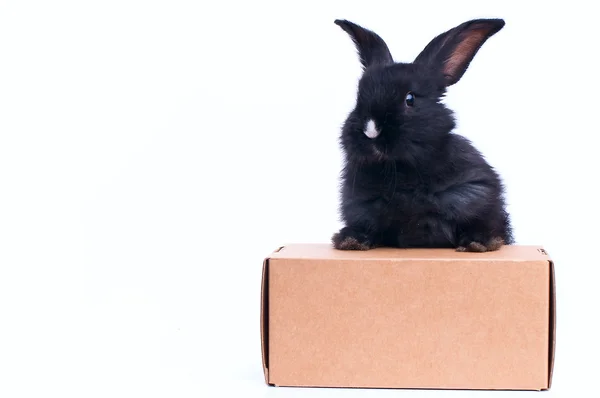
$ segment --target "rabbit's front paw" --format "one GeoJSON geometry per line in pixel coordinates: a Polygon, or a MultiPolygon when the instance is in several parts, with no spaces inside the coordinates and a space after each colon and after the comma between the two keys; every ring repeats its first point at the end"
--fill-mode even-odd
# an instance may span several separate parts
{"type": "Polygon", "coordinates": [[[503,239],[499,237],[494,237],[483,243],[476,241],[466,239],[458,246],[456,250],[460,252],[482,252],[495,251],[499,249],[504,243],[503,239]]]}
{"type": "Polygon", "coordinates": [[[335,248],[339,250],[371,250],[374,246],[366,234],[357,231],[347,227],[343,227],[339,232],[335,233],[332,237],[332,242],[335,248]]]}

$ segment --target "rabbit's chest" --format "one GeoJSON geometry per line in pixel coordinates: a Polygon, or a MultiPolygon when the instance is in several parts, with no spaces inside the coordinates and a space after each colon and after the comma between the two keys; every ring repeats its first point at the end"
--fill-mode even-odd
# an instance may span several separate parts
{"type": "Polygon", "coordinates": [[[390,220],[406,221],[407,216],[412,220],[423,217],[427,217],[431,209],[431,193],[434,188],[431,179],[421,174],[400,172],[399,167],[395,170],[391,167],[379,169],[361,170],[346,181],[345,188],[345,197],[352,203],[359,203],[370,204],[371,212],[376,212],[380,220],[390,220]]]}
{"type": "Polygon", "coordinates": [[[390,220],[394,220],[406,222],[408,219],[415,220],[428,217],[432,204],[431,199],[431,187],[419,180],[406,178],[399,178],[394,181],[388,181],[384,180],[380,181],[377,187],[371,187],[371,192],[377,191],[377,197],[383,202],[383,206],[380,207],[381,217],[390,220]]]}
{"type": "Polygon", "coordinates": [[[428,198],[429,196],[425,188],[417,187],[413,189],[402,189],[393,193],[383,193],[382,198],[386,205],[383,216],[391,220],[403,221],[416,220],[427,217],[431,209],[431,202],[428,198]]]}
{"type": "Polygon", "coordinates": [[[393,203],[399,206],[404,206],[413,205],[420,206],[426,204],[427,200],[426,199],[432,189],[425,183],[416,179],[399,177],[393,181],[383,180],[379,181],[377,188],[378,196],[387,202],[393,203]]]}

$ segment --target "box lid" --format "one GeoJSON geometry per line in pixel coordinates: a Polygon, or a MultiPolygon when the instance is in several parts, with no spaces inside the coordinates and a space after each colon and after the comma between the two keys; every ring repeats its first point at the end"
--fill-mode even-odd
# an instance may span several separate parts
{"type": "Polygon", "coordinates": [[[533,245],[511,245],[503,246],[501,250],[482,253],[459,252],[453,249],[438,249],[416,248],[407,249],[389,248],[380,248],[364,251],[337,250],[329,244],[319,243],[315,244],[293,244],[282,246],[272,253],[268,258],[293,259],[351,260],[377,259],[382,260],[387,259],[391,260],[404,259],[433,260],[439,261],[454,260],[467,261],[472,260],[476,261],[487,260],[518,261],[533,261],[543,259],[550,260],[546,252],[542,247],[533,245]]]}

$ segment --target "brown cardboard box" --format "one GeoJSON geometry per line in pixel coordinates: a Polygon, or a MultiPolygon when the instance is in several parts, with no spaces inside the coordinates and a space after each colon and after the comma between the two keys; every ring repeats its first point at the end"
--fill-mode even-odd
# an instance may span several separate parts
{"type": "Polygon", "coordinates": [[[295,244],[280,248],[265,259],[263,271],[261,323],[263,365],[266,383],[277,386],[323,387],[474,389],[541,390],[550,389],[553,366],[555,318],[554,313],[554,273],[552,260],[540,246],[506,246],[497,252],[481,253],[460,253],[450,249],[396,249],[384,248],[367,251],[337,251],[327,244],[295,244]]]}

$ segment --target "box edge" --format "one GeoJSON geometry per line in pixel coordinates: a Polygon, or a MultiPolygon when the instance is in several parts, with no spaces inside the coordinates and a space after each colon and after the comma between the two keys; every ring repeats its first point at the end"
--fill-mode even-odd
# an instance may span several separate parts
{"type": "MultiPolygon", "coordinates": [[[[269,382],[269,351],[268,347],[269,331],[268,323],[269,317],[269,291],[268,287],[269,267],[271,256],[268,256],[263,259],[262,271],[261,290],[260,326],[261,346],[262,364],[265,383],[268,385],[274,385],[269,382]]],[[[284,246],[279,246],[273,253],[279,252],[284,246]]]]}
{"type": "Polygon", "coordinates": [[[261,287],[261,299],[260,322],[261,347],[263,372],[265,381],[268,385],[268,349],[267,345],[268,333],[267,317],[268,313],[267,281],[269,258],[265,258],[263,261],[261,287]]]}
{"type": "Polygon", "coordinates": [[[549,259],[550,287],[549,308],[550,306],[549,317],[549,336],[548,381],[548,389],[550,389],[552,385],[555,356],[556,334],[556,284],[555,277],[554,260],[549,259]]]}

